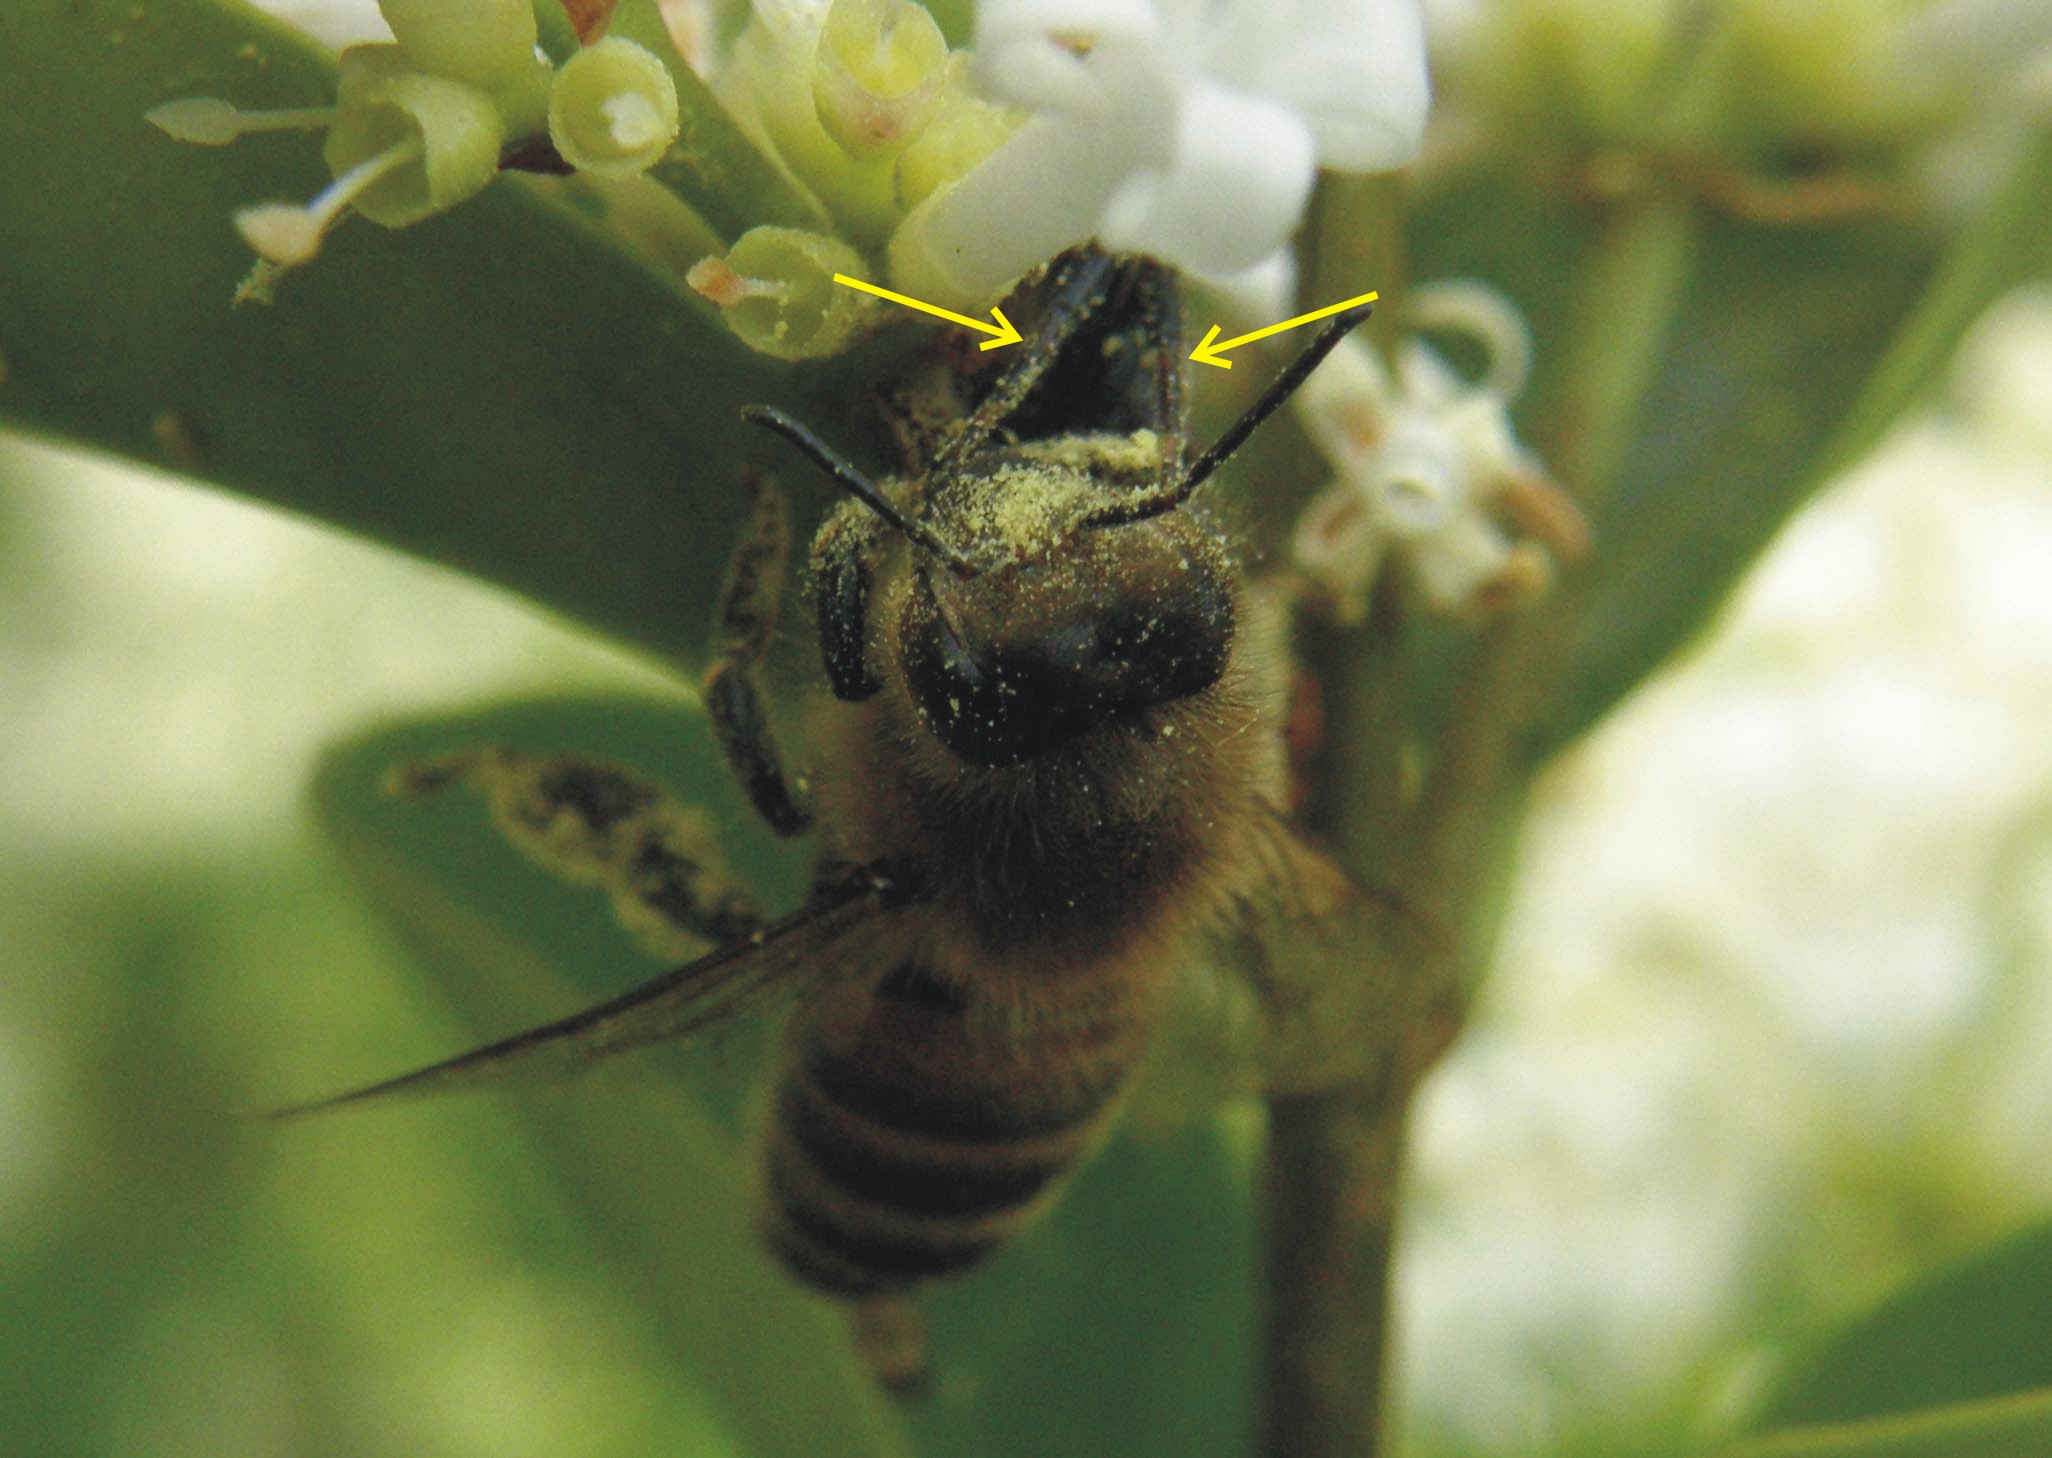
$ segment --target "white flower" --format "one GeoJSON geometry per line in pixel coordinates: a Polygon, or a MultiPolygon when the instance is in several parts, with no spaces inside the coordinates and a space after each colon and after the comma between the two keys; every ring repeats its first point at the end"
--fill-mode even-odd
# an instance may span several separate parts
{"type": "Polygon", "coordinates": [[[1898,23],[1895,41],[1897,53],[1907,62],[1937,69],[1982,100],[1993,99],[1998,106],[2011,94],[2042,116],[2052,105],[2052,8],[2037,0],[1940,0],[1898,23]]]}
{"type": "Polygon", "coordinates": [[[372,0],[255,0],[256,8],[266,11],[338,50],[353,44],[392,40],[392,33],[372,0]]]}
{"type": "Polygon", "coordinates": [[[985,161],[910,217],[893,248],[893,267],[959,299],[982,298],[1060,249],[1095,235],[1114,248],[1145,252],[1200,275],[1231,276],[1263,263],[1282,249],[1297,226],[1317,168],[1376,170],[1403,165],[1418,149],[1428,98],[1422,27],[1417,0],[985,0],[977,14],[976,78],[985,92],[1036,114],[985,161]]]}
{"type": "Polygon", "coordinates": [[[1368,347],[1350,339],[1301,388],[1294,401],[1313,438],[1339,471],[1339,479],[1307,508],[1297,527],[1292,554],[1301,579],[1339,622],[1358,621],[1366,612],[1371,588],[1390,553],[1402,555],[1429,605],[1445,614],[1468,614],[1516,604],[1544,588],[1551,572],[1540,542],[1567,557],[1587,551],[1587,528],[1576,506],[1513,435],[1508,408],[1525,381],[1529,348],[1522,321],[1501,296],[1479,284],[1451,281],[1412,290],[1406,317],[1417,326],[1469,333],[1489,348],[1490,368],[1478,384],[1465,382],[1427,345],[1415,339],[1404,345],[1393,381],[1368,347]],[[1519,540],[1511,528],[1521,527],[1540,540],[1519,540]]]}

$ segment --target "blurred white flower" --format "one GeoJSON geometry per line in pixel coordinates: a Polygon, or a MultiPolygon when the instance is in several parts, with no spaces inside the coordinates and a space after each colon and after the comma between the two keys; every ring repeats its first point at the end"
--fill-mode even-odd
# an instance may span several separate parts
{"type": "Polygon", "coordinates": [[[349,45],[367,42],[390,41],[392,33],[380,14],[373,0],[252,0],[257,8],[267,12],[339,50],[349,45]]]}
{"type": "Polygon", "coordinates": [[[1488,349],[1492,362],[1481,382],[1467,384],[1427,345],[1415,339],[1404,345],[1393,380],[1368,347],[1349,339],[1299,391],[1294,402],[1314,440],[1339,471],[1338,480],[1308,506],[1296,529],[1292,556],[1303,581],[1335,620],[1348,623],[1364,617],[1373,584],[1390,553],[1402,554],[1432,608],[1454,615],[1513,605],[1546,587],[1551,565],[1542,545],[1569,557],[1587,550],[1587,528],[1578,510],[1513,434],[1508,409],[1527,376],[1529,346],[1522,320],[1501,296],[1480,284],[1452,281],[1413,289],[1406,314],[1413,326],[1469,333],[1488,349]],[[1511,529],[1521,527],[1538,540],[1520,540],[1511,529]]]}
{"type": "Polygon", "coordinates": [[[2052,9],[2035,0],[1939,0],[1901,22],[1896,42],[1909,54],[1971,70],[1985,77],[2011,72],[2043,56],[2052,45],[2052,9]]]}
{"type": "Polygon", "coordinates": [[[1262,264],[1282,249],[1298,225],[1317,167],[1362,171],[1395,168],[1415,155],[1429,101],[1421,18],[1416,0],[988,0],[978,7],[975,74],[981,90],[1035,114],[987,160],[908,218],[893,251],[897,270],[959,298],[985,297],[1035,263],[1093,235],[1115,249],[1143,251],[1200,275],[1231,276],[1262,264]]]}

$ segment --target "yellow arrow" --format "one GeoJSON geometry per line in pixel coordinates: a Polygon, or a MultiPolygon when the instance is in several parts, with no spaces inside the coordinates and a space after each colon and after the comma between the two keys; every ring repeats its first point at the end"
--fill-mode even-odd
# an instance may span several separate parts
{"type": "Polygon", "coordinates": [[[1234,362],[1220,357],[1224,351],[1333,315],[1362,304],[1374,301],[1379,297],[1377,292],[1370,292],[1222,342],[1214,343],[1221,327],[1214,325],[1190,356],[1191,360],[1230,369],[1234,362]]]}
{"type": "Polygon", "coordinates": [[[991,311],[995,326],[836,272],[833,281],[890,301],[941,317],[968,328],[998,336],[980,344],[979,348],[985,351],[1020,342],[1023,337],[1000,310],[994,307],[991,311]]]}

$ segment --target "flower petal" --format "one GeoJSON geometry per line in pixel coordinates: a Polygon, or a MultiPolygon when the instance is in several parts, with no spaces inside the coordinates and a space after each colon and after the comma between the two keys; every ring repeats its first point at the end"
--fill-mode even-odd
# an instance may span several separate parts
{"type": "Polygon", "coordinates": [[[1512,542],[1502,530],[1480,515],[1468,514],[1453,518],[1441,530],[1417,541],[1410,557],[1423,592],[1439,610],[1458,613],[1466,609],[1490,580],[1502,572],[1512,557],[1512,542]]]}
{"type": "Polygon", "coordinates": [[[1389,418],[1396,407],[1396,389],[1379,357],[1356,335],[1343,340],[1292,397],[1292,406],[1323,454],[1345,473],[1354,473],[1387,432],[1389,418]]]}
{"type": "Polygon", "coordinates": [[[1138,170],[1111,195],[1099,234],[1110,247],[1144,252],[1198,273],[1231,274],[1253,267],[1284,245],[1297,227],[1314,178],[1314,149],[1311,133],[1288,108],[1199,79],[1187,89],[1177,121],[1173,159],[1167,167],[1138,170]]]}
{"type": "Polygon", "coordinates": [[[1120,66],[1105,67],[1106,53],[1151,55],[1158,50],[1162,32],[1151,0],[990,0],[976,8],[974,79],[983,94],[1032,110],[1064,112],[1101,109],[1115,103],[1120,66]],[[1077,49],[1078,41],[1089,41],[1088,49],[1077,49]]]}
{"type": "Polygon", "coordinates": [[[1090,237],[1111,194],[1125,176],[1132,159],[1121,149],[1104,145],[1101,128],[1060,118],[1042,117],[1030,121],[958,182],[935,192],[899,226],[891,245],[891,269],[898,286],[938,302],[984,303],[1015,277],[1066,247],[1090,237]]]}
{"type": "Polygon", "coordinates": [[[256,7],[313,36],[337,50],[353,44],[391,41],[392,32],[371,0],[255,0],[256,7]]]}
{"type": "MultiPolygon", "coordinates": [[[[1209,306],[1225,319],[1239,322],[1232,330],[1238,333],[1238,327],[1260,328],[1285,316],[1293,299],[1296,281],[1296,260],[1290,249],[1282,248],[1248,269],[1228,274],[1214,274],[1203,277],[1204,290],[1197,313],[1209,306]]],[[[1213,322],[1214,313],[1206,313],[1206,323],[1213,322]]]]}
{"type": "Polygon", "coordinates": [[[1395,420],[1387,438],[1360,469],[1359,478],[1374,500],[1377,517],[1390,531],[1402,539],[1419,539],[1444,531],[1472,511],[1474,500],[1466,462],[1459,457],[1456,446],[1425,417],[1407,414],[1395,420]]]}
{"type": "Polygon", "coordinates": [[[1348,0],[1340,5],[1309,0],[1273,0],[1265,5],[1241,4],[1232,8],[1210,35],[1205,70],[1218,78],[1297,110],[1311,129],[1321,165],[1346,170],[1384,170],[1406,164],[1418,151],[1430,99],[1423,24],[1417,0],[1348,0]]]}

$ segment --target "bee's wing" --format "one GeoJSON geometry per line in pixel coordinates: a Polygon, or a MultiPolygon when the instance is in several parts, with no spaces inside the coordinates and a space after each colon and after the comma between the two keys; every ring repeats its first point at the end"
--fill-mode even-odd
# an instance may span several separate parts
{"type": "Polygon", "coordinates": [[[1256,872],[1184,980],[1182,993],[1159,1033],[1141,1096],[1141,1117],[1178,1118],[1229,1097],[1313,1091],[1371,1070],[1391,1052],[1398,1033],[1420,1012],[1421,972],[1437,940],[1426,918],[1392,892],[1362,884],[1274,816],[1257,827],[1256,872]]]}
{"type": "Polygon", "coordinates": [[[1390,888],[1365,885],[1276,819],[1265,826],[1267,876],[1242,904],[1243,918],[1227,942],[1226,957],[1250,985],[1259,1023],[1258,1071],[1261,1084],[1269,1092],[1301,1092],[1364,1074],[1390,1055],[1414,1020],[1431,1012],[1424,1004],[1432,995],[1431,962],[1442,940],[1426,913],[1390,888]]]}
{"type": "Polygon", "coordinates": [[[570,1074],[613,1055],[692,1033],[758,1005],[795,978],[822,975],[843,961],[847,938],[895,905],[885,881],[865,871],[825,887],[801,909],[606,1002],[429,1066],[352,1091],[271,1111],[272,1118],[285,1119],[379,1099],[443,1093],[505,1081],[570,1074]]]}

